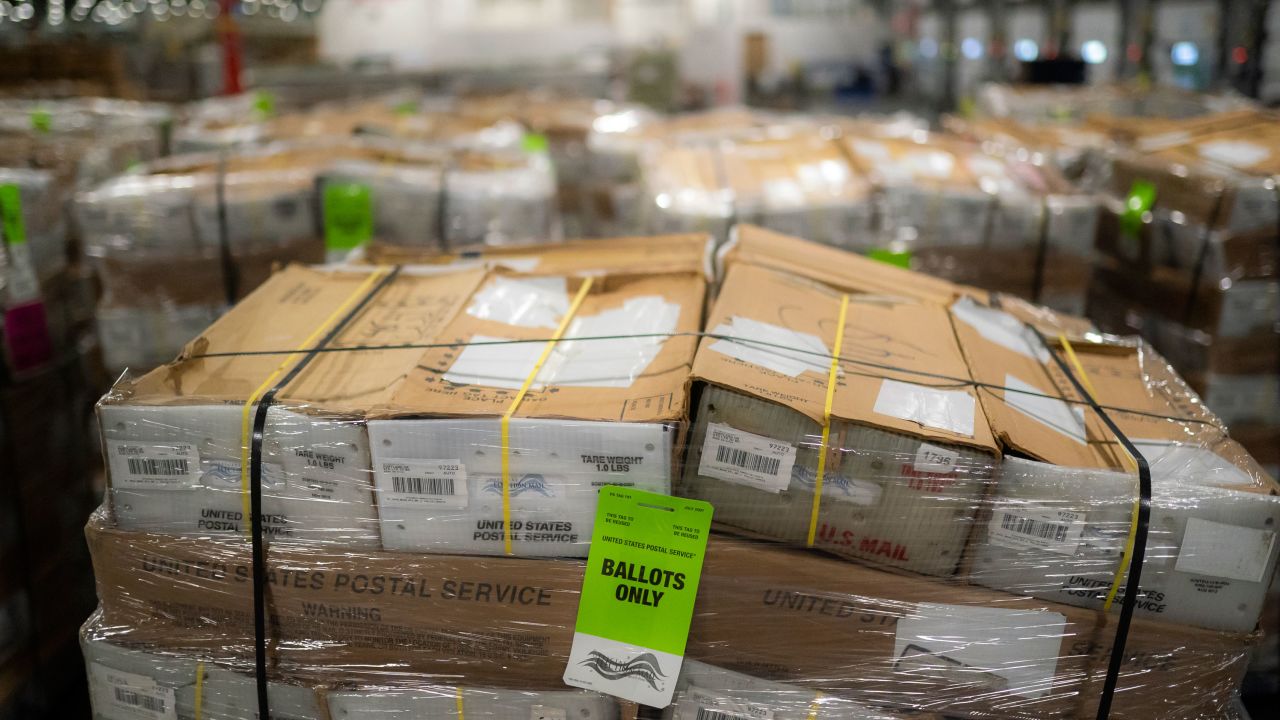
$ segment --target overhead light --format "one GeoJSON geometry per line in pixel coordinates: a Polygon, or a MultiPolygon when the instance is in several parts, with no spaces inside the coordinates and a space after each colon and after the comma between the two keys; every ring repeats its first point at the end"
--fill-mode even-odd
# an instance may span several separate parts
{"type": "Polygon", "coordinates": [[[970,37],[964,39],[961,44],[961,51],[964,56],[971,60],[975,60],[981,58],[983,53],[983,47],[981,42],[977,38],[970,37]]]}
{"type": "Polygon", "coordinates": [[[937,42],[931,38],[922,38],[919,43],[919,47],[920,55],[925,58],[931,59],[937,56],[938,50],[937,42]]]}
{"type": "Polygon", "coordinates": [[[1081,57],[1087,63],[1096,65],[1106,62],[1108,56],[1108,52],[1106,46],[1102,41],[1096,40],[1088,40],[1081,44],[1081,57]]]}
{"type": "Polygon", "coordinates": [[[1170,53],[1172,62],[1175,66],[1184,67],[1193,66],[1197,64],[1199,60],[1199,50],[1196,43],[1188,41],[1180,41],[1172,45],[1170,53]]]}
{"type": "Polygon", "coordinates": [[[1038,58],[1039,51],[1038,44],[1034,40],[1027,38],[1017,39],[1013,46],[1013,54],[1019,60],[1025,62],[1032,62],[1038,58]]]}

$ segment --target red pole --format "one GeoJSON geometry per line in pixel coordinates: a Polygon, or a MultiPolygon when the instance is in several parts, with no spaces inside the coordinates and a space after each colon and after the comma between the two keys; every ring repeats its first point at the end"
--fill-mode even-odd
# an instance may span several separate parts
{"type": "Polygon", "coordinates": [[[223,52],[223,94],[232,95],[242,92],[241,75],[243,60],[242,43],[238,27],[233,12],[238,0],[219,0],[220,11],[217,24],[217,32],[220,38],[223,52]]]}

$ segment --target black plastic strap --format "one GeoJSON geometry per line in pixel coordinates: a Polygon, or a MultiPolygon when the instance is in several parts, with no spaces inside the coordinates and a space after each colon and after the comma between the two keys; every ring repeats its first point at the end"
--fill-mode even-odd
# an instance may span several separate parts
{"type": "Polygon", "coordinates": [[[1125,648],[1140,589],[1140,584],[1146,549],[1151,509],[1151,475],[1147,461],[1079,381],[1066,363],[1049,345],[1043,334],[1033,325],[1028,325],[1057,365],[1066,376],[1076,391],[1089,405],[1137,464],[1139,480],[1139,504],[1134,546],[1130,558],[1124,596],[1121,601],[1121,608],[1096,717],[1100,720],[1108,718],[1124,658],[1125,648]]]}
{"type": "Polygon", "coordinates": [[[234,305],[238,297],[240,284],[238,269],[235,263],[231,247],[229,226],[227,216],[226,191],[226,174],[227,154],[222,152],[219,157],[215,179],[215,189],[216,211],[220,264],[224,288],[224,295],[227,306],[234,305]]]}
{"type": "Polygon", "coordinates": [[[1217,199],[1201,233],[1200,240],[1200,245],[1195,264],[1192,271],[1191,282],[1188,293],[1187,302],[1183,312],[1183,325],[1190,327],[1192,317],[1199,299],[1199,289],[1212,244],[1213,230],[1223,213],[1223,206],[1226,200],[1226,195],[1224,190],[1218,194],[1217,199]]]}
{"type": "Polygon", "coordinates": [[[1030,299],[1035,302],[1040,303],[1043,290],[1047,259],[1050,216],[1051,212],[1047,196],[1041,200],[1041,217],[1039,225],[1039,235],[1034,263],[1031,293],[1030,299]]]}
{"type": "Polygon", "coordinates": [[[435,231],[437,235],[437,247],[443,252],[448,252],[452,246],[449,240],[449,225],[447,213],[448,205],[448,185],[453,167],[453,160],[451,154],[442,163],[439,176],[439,188],[437,194],[437,213],[435,227],[435,231]]]}
{"type": "Polygon", "coordinates": [[[250,498],[252,549],[252,572],[255,656],[255,676],[257,689],[258,717],[262,720],[270,720],[266,660],[266,603],[265,558],[262,515],[262,448],[268,411],[279,391],[292,382],[313,359],[319,356],[321,349],[336,338],[400,272],[401,266],[396,266],[373,287],[347,314],[339,320],[313,348],[261,397],[255,411],[250,448],[250,498]]]}

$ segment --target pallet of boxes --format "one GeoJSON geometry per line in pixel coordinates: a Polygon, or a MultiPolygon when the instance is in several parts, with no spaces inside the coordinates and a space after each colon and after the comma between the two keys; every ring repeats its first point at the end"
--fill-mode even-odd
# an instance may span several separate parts
{"type": "Polygon", "coordinates": [[[1217,717],[1230,705],[1254,637],[1261,585],[1275,566],[1273,485],[1146,346],[1089,335],[1080,321],[745,225],[718,262],[718,293],[705,317],[707,236],[653,238],[672,251],[664,262],[644,263],[641,240],[603,241],[578,253],[527,254],[430,265],[291,267],[277,274],[189,344],[175,361],[114,389],[98,407],[111,483],[110,501],[87,527],[102,604],[82,637],[98,718],[217,717],[361,718],[390,716],[608,718],[655,713],[680,720],[943,717],[1092,717],[1105,696],[1115,718],[1217,717]],[[682,664],[648,654],[569,663],[601,487],[624,486],[710,502],[716,525],[707,548],[682,664]],[[1108,673],[1119,613],[1098,610],[1122,559],[1137,482],[1091,396],[1067,381],[1087,377],[1108,399],[1106,411],[1151,459],[1152,514],[1137,530],[1149,547],[1125,647],[1108,673]],[[586,672],[631,679],[673,699],[653,711],[563,683],[586,672]],[[1081,369],[1063,372],[1068,342],[1081,369]]]}
{"type": "Polygon", "coordinates": [[[1081,313],[1084,308],[1098,208],[1093,196],[1077,191],[1053,166],[1011,153],[1003,154],[951,135],[930,133],[899,120],[832,121],[819,118],[793,119],[726,131],[711,140],[653,139],[640,155],[640,199],[634,215],[649,232],[704,231],[726,242],[735,223],[753,223],[852,251],[890,257],[907,267],[951,280],[1038,300],[1059,310],[1081,313]]]}
{"type": "Polygon", "coordinates": [[[107,366],[117,373],[124,369],[145,370],[171,358],[183,344],[268,277],[276,265],[289,262],[318,262],[343,255],[368,239],[440,252],[557,238],[554,177],[545,158],[514,148],[478,152],[385,138],[319,137],[235,150],[177,155],[135,168],[76,195],[75,213],[86,238],[86,253],[102,284],[102,294],[95,311],[107,366]]]}
{"type": "Polygon", "coordinates": [[[1102,185],[1109,199],[1097,242],[1101,256],[1091,285],[1090,312],[1107,331],[1140,333],[1173,364],[1237,438],[1273,473],[1280,469],[1280,261],[1276,256],[1280,231],[1280,202],[1276,190],[1280,167],[1280,137],[1273,115],[1255,113],[1228,113],[1183,126],[1181,132],[1139,139],[1145,152],[1115,154],[1102,185]]]}
{"type": "Polygon", "coordinates": [[[76,640],[79,621],[95,604],[88,552],[79,538],[84,522],[98,502],[100,490],[90,435],[93,402],[110,382],[101,374],[92,329],[92,282],[75,256],[76,234],[64,215],[65,205],[77,187],[101,174],[121,170],[124,163],[162,151],[167,111],[158,106],[118,101],[60,101],[0,100],[0,349],[0,464],[5,470],[0,496],[0,704],[0,717],[26,717],[34,713],[82,713],[74,679],[80,660],[76,640]]]}

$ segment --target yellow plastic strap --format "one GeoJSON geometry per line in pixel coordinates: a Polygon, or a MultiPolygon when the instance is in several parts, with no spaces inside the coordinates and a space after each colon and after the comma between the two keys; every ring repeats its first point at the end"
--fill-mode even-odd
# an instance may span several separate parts
{"type": "MultiPolygon", "coordinates": [[[[241,481],[242,509],[245,535],[250,535],[252,523],[250,484],[251,480],[250,455],[253,409],[260,399],[289,368],[306,353],[305,349],[290,353],[250,396],[242,408],[241,449],[241,481]]],[[[317,341],[330,326],[347,312],[350,307],[361,299],[368,291],[389,270],[384,267],[377,267],[345,301],[328,316],[302,344],[303,348],[308,348],[317,341]]]]}
{"type": "Polygon", "coordinates": [[[465,720],[464,713],[464,706],[463,689],[459,686],[455,686],[455,696],[457,716],[457,720],[465,720]]]}
{"type": "Polygon", "coordinates": [[[837,375],[844,334],[849,298],[847,294],[841,296],[841,300],[825,397],[822,429],[811,514],[807,538],[807,547],[814,546],[827,460],[831,421],[831,415],[836,385],[837,375]]]}
{"type": "Polygon", "coordinates": [[[204,671],[205,667],[203,661],[198,661],[196,667],[196,673],[194,691],[194,720],[202,720],[203,690],[204,671]]]}
{"type": "Polygon", "coordinates": [[[504,550],[507,555],[513,554],[510,527],[510,451],[509,433],[510,421],[520,406],[544,364],[563,335],[588,293],[593,283],[593,278],[586,277],[556,330],[544,347],[542,352],[500,421],[502,506],[504,550]]]}
{"type": "Polygon", "coordinates": [[[816,692],[815,695],[809,704],[807,716],[807,720],[817,720],[818,715],[820,708],[820,703],[824,696],[822,692],[816,692]]]}
{"type": "MultiPolygon", "coordinates": [[[[1109,611],[1115,599],[1132,556],[1136,539],[1140,507],[1140,500],[1135,499],[1131,512],[1130,524],[1126,542],[1121,558],[1104,602],[1103,612],[1109,611]]],[[[1066,356],[1078,375],[1082,384],[1093,398],[1097,398],[1097,394],[1093,387],[1083,366],[1065,334],[1060,333],[1058,338],[1065,351],[1066,356]]],[[[1121,455],[1132,469],[1137,470],[1136,459],[1129,457],[1127,450],[1121,455]]]]}

